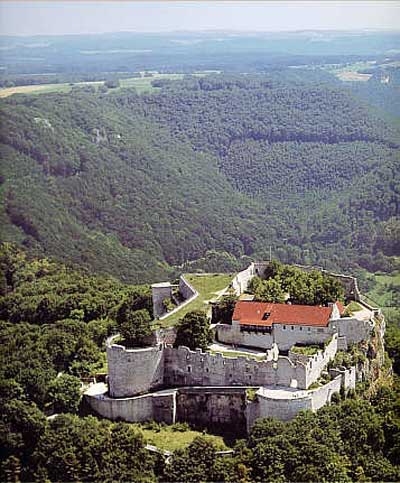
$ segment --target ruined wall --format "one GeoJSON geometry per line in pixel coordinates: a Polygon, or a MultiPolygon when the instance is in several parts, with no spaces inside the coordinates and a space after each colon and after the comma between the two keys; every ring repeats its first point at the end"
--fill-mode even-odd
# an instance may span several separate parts
{"type": "Polygon", "coordinates": [[[297,343],[306,344],[318,344],[323,343],[331,337],[335,331],[332,327],[318,327],[310,326],[288,325],[274,324],[273,329],[273,335],[274,341],[282,351],[288,351],[291,347],[297,343]]]}
{"type": "Polygon", "coordinates": [[[174,349],[168,346],[165,350],[165,367],[164,380],[165,384],[172,387],[179,386],[221,386],[242,385],[246,386],[257,385],[276,385],[290,387],[296,380],[298,387],[305,388],[307,383],[306,368],[302,363],[294,364],[286,357],[279,357],[277,361],[257,361],[244,357],[230,358],[224,357],[220,354],[203,353],[200,349],[192,351],[185,347],[174,349]]]}
{"type": "Polygon", "coordinates": [[[162,386],[164,381],[164,356],[162,344],[152,347],[133,349],[128,349],[121,345],[113,344],[111,338],[107,343],[107,352],[109,385],[109,389],[111,397],[125,397],[132,396],[147,392],[155,388],[162,386]]]}
{"type": "MultiPolygon", "coordinates": [[[[329,361],[334,359],[337,352],[338,343],[338,339],[337,334],[334,334],[330,342],[323,351],[318,351],[318,353],[313,356],[309,357],[306,367],[307,387],[308,387],[320,377],[321,373],[326,367],[328,365],[329,361]]],[[[289,358],[290,357],[291,353],[289,353],[289,358]]]]}
{"type": "Polygon", "coordinates": [[[340,336],[345,337],[347,344],[357,343],[363,340],[369,340],[371,332],[373,329],[373,322],[366,320],[360,320],[356,318],[352,317],[343,317],[332,322],[336,325],[339,335],[340,336]]]}
{"type": "Polygon", "coordinates": [[[176,402],[176,411],[177,421],[187,422],[196,426],[222,431],[234,432],[239,435],[245,436],[247,431],[246,410],[246,388],[183,388],[178,390],[176,402]]]}

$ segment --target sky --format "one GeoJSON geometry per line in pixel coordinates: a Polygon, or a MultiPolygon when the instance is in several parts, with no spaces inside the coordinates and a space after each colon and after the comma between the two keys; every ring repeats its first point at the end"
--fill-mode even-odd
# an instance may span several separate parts
{"type": "Polygon", "coordinates": [[[76,34],[129,31],[146,32],[161,32],[183,30],[195,31],[202,30],[275,31],[313,29],[354,30],[367,29],[400,29],[400,1],[378,1],[352,0],[331,1],[327,0],[301,1],[206,1],[180,2],[168,1],[159,2],[141,1],[122,2],[114,1],[75,1],[65,2],[52,0],[45,2],[40,1],[28,2],[22,1],[12,2],[0,1],[0,35],[43,35],[76,34]]]}

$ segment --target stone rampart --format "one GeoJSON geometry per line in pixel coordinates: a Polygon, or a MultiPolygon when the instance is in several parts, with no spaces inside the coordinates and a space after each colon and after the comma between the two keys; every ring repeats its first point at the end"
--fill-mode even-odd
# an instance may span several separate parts
{"type": "Polygon", "coordinates": [[[132,396],[147,392],[162,386],[164,381],[164,353],[162,343],[156,346],[141,348],[129,349],[121,345],[113,344],[115,337],[108,340],[106,349],[107,351],[109,390],[111,397],[125,397],[132,396]]]}
{"type": "Polygon", "coordinates": [[[185,300],[180,304],[172,310],[158,317],[160,320],[164,320],[171,315],[174,314],[198,297],[198,293],[190,283],[186,279],[182,274],[179,280],[179,290],[181,294],[185,300]]]}
{"type": "Polygon", "coordinates": [[[319,409],[329,402],[330,402],[333,394],[335,393],[339,393],[341,388],[342,382],[342,376],[337,376],[336,378],[320,387],[310,392],[312,404],[311,410],[315,411],[319,409]]]}
{"type": "Polygon", "coordinates": [[[229,432],[233,432],[238,435],[245,436],[247,431],[246,410],[247,401],[246,394],[246,388],[193,388],[187,387],[177,390],[176,409],[177,421],[187,422],[198,427],[207,428],[219,431],[229,432]]]}
{"type": "Polygon", "coordinates": [[[251,263],[246,269],[238,273],[234,278],[231,283],[231,285],[234,290],[236,295],[240,295],[246,290],[248,285],[250,281],[256,274],[255,268],[255,264],[251,263]]]}
{"type": "Polygon", "coordinates": [[[225,386],[240,385],[245,386],[254,385],[259,386],[263,385],[295,386],[306,389],[307,379],[307,370],[305,364],[292,362],[286,357],[279,357],[277,361],[267,360],[258,361],[245,357],[226,358],[221,354],[204,353],[200,349],[193,351],[185,347],[174,348],[169,347],[165,348],[165,366],[164,383],[169,387],[182,386],[225,386]]]}
{"type": "Polygon", "coordinates": [[[181,275],[179,281],[179,290],[181,294],[184,298],[186,300],[190,299],[196,295],[198,294],[196,290],[194,288],[186,279],[184,275],[181,275]]]}
{"type": "Polygon", "coordinates": [[[114,421],[121,420],[129,422],[143,422],[153,420],[159,422],[165,422],[172,425],[175,421],[175,413],[176,415],[175,405],[176,391],[172,391],[168,393],[158,393],[126,398],[110,398],[107,394],[89,395],[85,396],[90,406],[98,415],[114,421]]]}
{"type": "MultiPolygon", "coordinates": [[[[312,398],[309,391],[290,392],[288,391],[276,391],[265,388],[261,388],[257,393],[258,409],[258,417],[261,418],[271,417],[286,421],[293,419],[300,410],[312,410],[312,398]]],[[[251,426],[254,421],[249,423],[251,426]]]]}
{"type": "Polygon", "coordinates": [[[347,338],[346,339],[347,346],[349,344],[358,343],[364,340],[370,340],[371,331],[373,330],[374,326],[373,322],[369,320],[361,320],[354,317],[343,317],[332,322],[336,325],[338,332],[339,336],[347,338]]]}
{"type": "MultiPolygon", "coordinates": [[[[338,338],[337,334],[332,335],[332,339],[322,352],[322,350],[318,351],[315,355],[309,357],[307,363],[306,368],[307,388],[320,377],[321,373],[326,367],[330,361],[334,359],[337,352],[338,342],[338,338]]],[[[289,356],[293,353],[289,353],[289,356]]]]}
{"type": "Polygon", "coordinates": [[[172,290],[173,286],[168,282],[163,282],[161,283],[156,283],[151,286],[152,290],[153,314],[156,319],[161,317],[166,311],[164,304],[164,300],[170,300],[172,296],[172,290]]]}

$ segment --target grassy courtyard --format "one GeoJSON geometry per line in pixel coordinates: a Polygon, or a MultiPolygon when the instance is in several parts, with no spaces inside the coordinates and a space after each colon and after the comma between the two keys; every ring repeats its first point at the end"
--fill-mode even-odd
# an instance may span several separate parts
{"type": "Polygon", "coordinates": [[[199,295],[195,300],[184,307],[176,313],[168,317],[163,320],[157,321],[157,325],[163,327],[174,326],[186,313],[196,310],[202,310],[207,311],[209,310],[208,301],[215,299],[218,295],[218,293],[225,289],[231,283],[233,276],[232,274],[212,274],[208,275],[186,274],[185,277],[188,282],[198,291],[199,295]]]}

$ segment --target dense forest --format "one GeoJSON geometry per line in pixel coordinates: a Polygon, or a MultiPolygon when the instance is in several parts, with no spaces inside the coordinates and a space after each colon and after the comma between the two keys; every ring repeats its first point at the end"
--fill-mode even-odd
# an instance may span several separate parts
{"type": "MultiPolygon", "coordinates": [[[[130,309],[151,312],[149,286],[127,286],[109,277],[94,276],[81,269],[69,267],[48,259],[35,259],[11,244],[3,244],[0,252],[1,282],[0,315],[0,397],[2,409],[0,417],[0,481],[219,481],[223,482],[292,481],[397,481],[400,477],[399,457],[400,417],[400,388],[396,374],[393,384],[389,378],[381,380],[380,390],[376,391],[366,383],[361,384],[345,398],[343,394],[335,397],[333,402],[316,413],[304,412],[288,423],[270,419],[258,420],[247,439],[229,441],[235,451],[231,457],[219,457],[215,444],[200,436],[186,447],[175,451],[167,464],[162,457],[148,451],[143,436],[132,424],[107,421],[88,414],[81,402],[81,381],[103,370],[105,338],[116,330],[117,321],[128,300],[130,309]]],[[[395,367],[400,367],[398,341],[395,367]]],[[[275,270],[290,270],[275,263],[275,270]]]]}
{"type": "Polygon", "coordinates": [[[165,278],[175,273],[175,267],[202,258],[210,250],[225,252],[238,260],[244,256],[265,258],[271,245],[275,257],[290,262],[316,263],[330,268],[352,270],[360,268],[390,270],[395,268],[392,255],[398,255],[398,129],[349,91],[337,85],[326,72],[291,69],[288,74],[220,75],[198,78],[189,76],[181,81],[158,81],[159,92],[139,96],[130,88],[98,92],[90,88],[76,88],[69,94],[50,94],[43,96],[15,96],[2,101],[1,153],[3,164],[0,192],[2,203],[0,215],[3,239],[27,247],[32,254],[53,256],[135,283],[165,278]]]}

